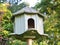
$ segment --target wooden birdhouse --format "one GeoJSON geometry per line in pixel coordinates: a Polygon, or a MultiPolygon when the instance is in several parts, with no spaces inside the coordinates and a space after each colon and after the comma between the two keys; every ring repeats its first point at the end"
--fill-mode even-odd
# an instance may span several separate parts
{"type": "Polygon", "coordinates": [[[14,22],[14,33],[17,34],[21,34],[29,30],[29,29],[33,29],[38,30],[36,31],[40,34],[44,34],[43,24],[43,20],[44,16],[34,9],[32,8],[26,7],[22,9],[14,13],[13,12],[14,22]]]}

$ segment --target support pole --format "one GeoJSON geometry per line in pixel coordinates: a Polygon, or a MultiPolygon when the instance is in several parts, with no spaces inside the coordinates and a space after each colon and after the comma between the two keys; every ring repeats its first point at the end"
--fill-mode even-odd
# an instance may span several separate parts
{"type": "Polygon", "coordinates": [[[27,39],[27,45],[32,45],[32,41],[34,40],[30,39],[27,39]]]}

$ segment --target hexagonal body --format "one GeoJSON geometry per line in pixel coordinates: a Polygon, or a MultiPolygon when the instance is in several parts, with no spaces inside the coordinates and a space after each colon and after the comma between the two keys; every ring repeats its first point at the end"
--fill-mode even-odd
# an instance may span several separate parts
{"type": "Polygon", "coordinates": [[[43,16],[33,11],[32,12],[28,12],[31,11],[33,9],[30,10],[30,9],[27,11],[24,10],[24,12],[22,11],[18,13],[15,13],[14,16],[15,17],[14,24],[14,33],[17,34],[21,34],[28,30],[29,28],[33,28],[38,31],[39,34],[44,34],[43,23],[43,16]],[[22,13],[21,14],[21,12],[22,12],[22,13]]]}

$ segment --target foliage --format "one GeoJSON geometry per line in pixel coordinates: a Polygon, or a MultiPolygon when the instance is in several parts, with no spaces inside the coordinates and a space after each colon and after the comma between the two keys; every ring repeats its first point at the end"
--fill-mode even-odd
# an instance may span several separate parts
{"type": "Polygon", "coordinates": [[[60,35],[60,25],[59,27],[60,23],[60,18],[59,20],[60,14],[59,16],[60,12],[59,14],[60,10],[60,0],[41,0],[41,3],[37,3],[37,6],[36,4],[35,9],[39,10],[39,11],[45,15],[45,19],[44,23],[45,33],[47,33],[49,36],[49,43],[52,45],[53,43],[53,45],[57,45],[57,41],[58,43],[60,39],[59,40],[60,36],[59,33],[60,35]],[[52,44],[51,43],[52,41],[52,44]]]}
{"type": "Polygon", "coordinates": [[[4,13],[3,16],[2,16],[3,18],[2,18],[2,23],[1,22],[2,26],[5,30],[12,31],[13,30],[13,27],[12,26],[11,16],[12,16],[11,12],[9,11],[5,5],[1,7],[3,8],[3,12],[5,10],[5,12],[4,13]],[[5,6],[5,7],[4,6],[5,6]],[[4,8],[3,7],[4,7],[4,8]]]}
{"type": "Polygon", "coordinates": [[[26,45],[26,42],[23,42],[19,40],[10,38],[9,41],[9,45],[26,45]]]}
{"type": "Polygon", "coordinates": [[[3,15],[2,24],[2,25],[4,29],[12,32],[13,30],[13,25],[11,20],[11,16],[12,16],[11,12],[9,10],[3,15]]]}
{"type": "Polygon", "coordinates": [[[0,3],[2,3],[8,0],[0,0],[0,3]]]}
{"type": "Polygon", "coordinates": [[[20,4],[19,5],[15,4],[9,7],[9,10],[13,13],[27,6],[28,6],[28,4],[24,2],[20,4]]]}
{"type": "Polygon", "coordinates": [[[12,5],[17,4],[21,1],[23,0],[0,0],[0,3],[8,3],[12,5]]]}
{"type": "Polygon", "coordinates": [[[13,40],[13,41],[12,45],[22,45],[22,42],[18,40],[13,40]],[[21,43],[20,44],[20,42],[21,42],[21,43]]]}
{"type": "Polygon", "coordinates": [[[0,35],[4,36],[3,37],[3,38],[7,38],[9,36],[9,32],[5,30],[1,30],[3,31],[0,31],[0,35]]]}
{"type": "Polygon", "coordinates": [[[11,13],[7,8],[7,6],[3,3],[1,3],[0,6],[0,16],[2,17],[0,21],[0,26],[2,29],[0,31],[0,35],[3,35],[4,38],[8,37],[10,31],[11,32],[13,30],[12,25],[11,18],[12,14],[11,13]]]}

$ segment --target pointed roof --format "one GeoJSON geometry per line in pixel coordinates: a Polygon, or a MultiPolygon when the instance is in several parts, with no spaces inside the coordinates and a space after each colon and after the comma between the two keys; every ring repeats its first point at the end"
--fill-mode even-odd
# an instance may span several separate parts
{"type": "Polygon", "coordinates": [[[39,13],[40,12],[30,7],[25,7],[20,10],[14,13],[13,12],[13,16],[17,16],[19,14],[26,14],[24,13],[28,14],[26,13],[31,14],[38,14],[43,17],[44,17],[43,14],[39,13]]]}

